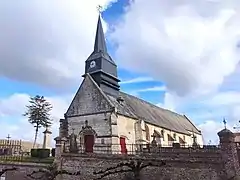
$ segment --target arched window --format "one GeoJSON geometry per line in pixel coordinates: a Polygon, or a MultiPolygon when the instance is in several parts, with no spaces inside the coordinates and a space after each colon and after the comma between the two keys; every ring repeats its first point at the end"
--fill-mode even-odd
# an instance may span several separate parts
{"type": "Polygon", "coordinates": [[[150,141],[150,135],[149,128],[147,124],[145,124],[145,128],[146,136],[146,140],[150,141]]]}

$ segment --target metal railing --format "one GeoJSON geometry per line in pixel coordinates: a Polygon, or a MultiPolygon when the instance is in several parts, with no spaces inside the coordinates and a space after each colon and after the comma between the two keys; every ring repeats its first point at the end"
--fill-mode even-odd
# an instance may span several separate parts
{"type": "Polygon", "coordinates": [[[71,153],[80,154],[85,153],[106,154],[120,154],[127,155],[146,154],[150,154],[173,153],[203,153],[210,152],[214,153],[219,151],[219,146],[212,145],[196,146],[182,145],[176,146],[153,146],[150,144],[128,144],[124,145],[118,144],[95,144],[91,147],[86,147],[85,144],[78,144],[74,147],[73,145],[71,148],[70,144],[65,143],[64,148],[64,153],[71,153]]]}

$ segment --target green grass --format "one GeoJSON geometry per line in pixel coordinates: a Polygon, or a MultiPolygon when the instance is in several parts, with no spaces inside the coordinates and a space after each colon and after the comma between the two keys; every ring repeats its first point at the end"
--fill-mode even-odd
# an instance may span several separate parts
{"type": "Polygon", "coordinates": [[[34,163],[52,164],[54,160],[54,157],[52,157],[41,159],[28,156],[22,156],[24,157],[18,156],[0,156],[0,161],[11,162],[19,162],[34,163]]]}

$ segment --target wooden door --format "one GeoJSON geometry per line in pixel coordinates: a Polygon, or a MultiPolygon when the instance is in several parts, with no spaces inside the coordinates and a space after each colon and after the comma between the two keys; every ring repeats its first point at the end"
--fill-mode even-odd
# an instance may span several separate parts
{"type": "Polygon", "coordinates": [[[126,141],[124,137],[120,137],[120,141],[121,151],[122,154],[127,154],[126,141]]]}
{"type": "Polygon", "coordinates": [[[85,151],[85,152],[92,153],[93,152],[94,140],[94,136],[92,135],[85,135],[84,137],[85,151]]]}

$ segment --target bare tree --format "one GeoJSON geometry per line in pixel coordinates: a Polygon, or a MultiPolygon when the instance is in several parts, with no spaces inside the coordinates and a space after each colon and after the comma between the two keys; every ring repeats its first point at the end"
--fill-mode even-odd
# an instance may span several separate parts
{"type": "Polygon", "coordinates": [[[22,115],[28,117],[28,122],[35,126],[35,135],[33,147],[34,149],[37,140],[38,132],[41,127],[46,127],[52,124],[51,121],[52,121],[50,118],[50,112],[52,109],[52,105],[42,96],[37,95],[34,97],[30,97],[29,103],[31,104],[25,107],[27,107],[27,111],[22,115]]]}
{"type": "Polygon", "coordinates": [[[5,173],[9,171],[16,171],[18,169],[14,167],[13,168],[9,168],[3,169],[0,171],[0,177],[5,173]]]}
{"type": "Polygon", "coordinates": [[[57,166],[54,162],[53,164],[47,167],[47,168],[36,170],[38,171],[33,171],[33,172],[27,175],[29,177],[36,180],[54,180],[58,175],[63,174],[69,175],[73,175],[75,176],[80,175],[80,171],[79,171],[72,173],[65,170],[58,170],[57,166]]]}
{"type": "Polygon", "coordinates": [[[156,163],[148,162],[145,161],[147,160],[133,160],[126,162],[122,162],[113,167],[110,167],[102,171],[94,172],[95,175],[101,175],[95,179],[101,179],[109,175],[121,173],[126,173],[130,172],[133,173],[134,179],[135,180],[140,180],[140,174],[141,170],[147,167],[151,167],[149,166],[156,167],[161,167],[166,165],[166,163],[165,161],[161,161],[156,163]]]}

